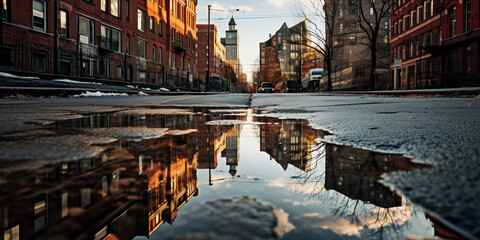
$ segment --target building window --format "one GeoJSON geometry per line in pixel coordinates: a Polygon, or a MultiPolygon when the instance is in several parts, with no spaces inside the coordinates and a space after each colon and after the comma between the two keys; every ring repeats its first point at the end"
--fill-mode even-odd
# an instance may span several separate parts
{"type": "Polygon", "coordinates": [[[110,14],[116,17],[119,17],[120,15],[120,5],[119,0],[101,0],[100,5],[100,7],[101,11],[106,12],[109,10],[110,14]],[[108,6],[109,8],[108,10],[107,8],[108,6]],[[109,3],[111,4],[108,4],[109,3]]]}
{"type": "Polygon", "coordinates": [[[91,204],[91,188],[83,188],[85,189],[81,189],[80,202],[81,207],[84,208],[91,204]]]}
{"type": "Polygon", "coordinates": [[[121,39],[121,35],[120,31],[104,25],[101,25],[101,38],[100,46],[106,49],[108,49],[114,51],[120,52],[121,47],[120,44],[121,39]]]}
{"type": "Polygon", "coordinates": [[[126,20],[129,21],[130,19],[130,1],[128,0],[126,0],[126,20]]]}
{"type": "Polygon", "coordinates": [[[107,11],[107,7],[106,9],[107,4],[107,0],[101,0],[100,7],[101,10],[105,12],[107,11]]]}
{"type": "Polygon", "coordinates": [[[432,5],[431,0],[427,0],[427,3],[426,1],[424,9],[425,13],[425,18],[427,18],[431,16],[431,12],[430,10],[432,5]]]}
{"type": "Polygon", "coordinates": [[[163,56],[162,57],[163,53],[162,55],[162,49],[163,48],[159,47],[159,59],[158,60],[160,64],[162,64],[162,60],[163,56]]]}
{"type": "Polygon", "coordinates": [[[119,0],[110,0],[110,14],[116,17],[120,17],[120,5],[119,0]]]}
{"type": "Polygon", "coordinates": [[[117,66],[116,69],[116,77],[117,79],[121,79],[122,77],[122,68],[121,66],[117,66]]]}
{"type": "Polygon", "coordinates": [[[471,29],[471,1],[469,0],[464,2],[464,32],[470,31],[471,29]]]}
{"type": "Polygon", "coordinates": [[[91,20],[87,18],[80,16],[79,17],[79,32],[80,42],[87,44],[94,44],[94,22],[91,20]]]}
{"type": "Polygon", "coordinates": [[[60,35],[63,37],[68,37],[68,14],[65,10],[61,10],[60,13],[60,35]]]}
{"type": "Polygon", "coordinates": [[[406,23],[406,30],[410,29],[411,27],[411,19],[412,13],[413,12],[409,11],[408,15],[407,15],[405,23],[406,23]]]}
{"type": "Polygon", "coordinates": [[[42,0],[33,0],[33,27],[36,29],[43,30],[41,31],[46,31],[46,5],[44,1],[42,0]]]}
{"type": "Polygon", "coordinates": [[[412,17],[412,27],[416,25],[417,25],[418,21],[417,16],[417,11],[415,10],[411,13],[413,14],[412,17]]]}
{"type": "Polygon", "coordinates": [[[441,27],[439,27],[438,34],[438,40],[439,46],[441,44],[442,40],[442,31],[441,27]]]}
{"type": "Polygon", "coordinates": [[[48,69],[48,53],[43,51],[32,51],[32,67],[34,70],[41,71],[47,71],[48,69]]]}
{"type": "Polygon", "coordinates": [[[137,56],[144,59],[146,58],[146,41],[139,39],[137,43],[137,56]]]}
{"type": "Polygon", "coordinates": [[[420,5],[419,7],[418,5],[417,12],[419,18],[419,22],[422,22],[424,19],[424,14],[423,5],[420,5]]]}
{"type": "Polygon", "coordinates": [[[164,8],[164,0],[159,0],[158,6],[160,7],[158,8],[164,8]]]}
{"type": "Polygon", "coordinates": [[[62,193],[61,198],[61,217],[64,218],[67,216],[68,216],[68,193],[62,193]]]}
{"type": "Polygon", "coordinates": [[[172,28],[172,34],[171,38],[173,38],[171,40],[173,44],[175,41],[175,29],[172,28]]]}
{"type": "Polygon", "coordinates": [[[46,194],[42,194],[37,196],[36,195],[34,202],[34,231],[37,232],[45,228],[46,227],[47,217],[47,213],[48,213],[47,209],[47,205],[46,194]]]}
{"type": "Polygon", "coordinates": [[[163,24],[161,20],[159,22],[159,35],[162,36],[163,34],[163,25],[162,27],[163,24]]]}
{"type": "MultiPolygon", "coordinates": [[[[60,67],[59,71],[62,73],[69,74],[71,73],[71,57],[69,56],[60,56],[59,62],[60,62],[59,68],[60,67]]],[[[62,175],[63,173],[64,172],[68,172],[68,164],[64,165],[62,165],[62,175]],[[67,169],[63,169],[66,165],[67,169]]]]}
{"type": "Polygon", "coordinates": [[[157,61],[156,56],[156,45],[153,45],[152,52],[152,59],[155,63],[156,59],[157,61]]]}
{"type": "Polygon", "coordinates": [[[3,1],[3,5],[0,13],[1,15],[1,17],[4,21],[8,21],[9,19],[9,14],[10,16],[9,12],[10,6],[9,8],[10,1],[8,0],[0,0],[3,1]]]}
{"type": "Polygon", "coordinates": [[[151,16],[150,19],[149,23],[150,31],[154,32],[152,31],[154,31],[154,26],[155,20],[153,16],[151,16]]]}
{"type": "Polygon", "coordinates": [[[127,33],[126,38],[126,53],[129,54],[130,54],[130,37],[127,33]]]}
{"type": "Polygon", "coordinates": [[[448,13],[449,19],[449,37],[451,37],[455,36],[455,32],[456,18],[456,7],[451,7],[453,8],[450,8],[448,13]]]}
{"type": "Polygon", "coordinates": [[[20,240],[20,227],[21,226],[17,225],[13,227],[4,231],[4,239],[19,240],[20,240]]]}
{"type": "Polygon", "coordinates": [[[138,16],[138,30],[139,30],[143,32],[145,31],[146,20],[146,16],[145,12],[139,9],[138,10],[137,12],[138,16]]]}

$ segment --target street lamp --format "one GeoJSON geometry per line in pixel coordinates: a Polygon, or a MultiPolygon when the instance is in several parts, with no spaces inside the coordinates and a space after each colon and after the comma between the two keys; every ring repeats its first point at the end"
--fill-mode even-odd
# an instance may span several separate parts
{"type": "Polygon", "coordinates": [[[232,12],[241,11],[238,9],[229,10],[217,9],[213,9],[211,5],[208,5],[208,23],[207,42],[207,58],[208,56],[207,64],[206,77],[205,82],[206,86],[205,87],[207,92],[209,90],[209,86],[210,68],[210,55],[211,57],[210,50],[210,12],[211,10],[215,11],[226,12],[232,12]]]}

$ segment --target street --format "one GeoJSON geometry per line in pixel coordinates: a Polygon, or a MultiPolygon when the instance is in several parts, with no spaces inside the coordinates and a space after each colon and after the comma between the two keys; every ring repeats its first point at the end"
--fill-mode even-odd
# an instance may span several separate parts
{"type": "MultiPolygon", "coordinates": [[[[473,239],[480,238],[479,183],[480,145],[477,140],[480,133],[480,98],[390,97],[313,93],[295,94],[217,94],[195,95],[84,97],[74,98],[0,99],[0,109],[2,162],[1,179],[3,201],[11,201],[9,209],[15,209],[16,203],[7,196],[26,197],[11,181],[23,182],[17,174],[37,174],[36,183],[52,181],[51,173],[39,178],[40,169],[62,172],[63,164],[79,160],[81,167],[102,175],[96,169],[100,163],[112,162],[107,168],[120,169],[122,150],[110,147],[106,156],[102,146],[117,140],[129,150],[128,158],[147,166],[136,170],[138,174],[152,176],[158,156],[164,156],[157,140],[153,143],[150,139],[165,139],[167,135],[175,143],[185,142],[174,151],[188,159],[185,170],[191,168],[192,161],[197,161],[198,175],[179,175],[178,179],[187,179],[187,193],[192,193],[189,179],[194,177],[198,196],[190,200],[191,194],[184,197],[188,203],[180,211],[171,229],[161,225],[152,235],[155,240],[167,236],[181,238],[192,232],[199,240],[208,236],[223,237],[239,232],[237,227],[226,227],[224,232],[208,228],[185,227],[185,224],[202,220],[206,210],[200,204],[210,204],[222,215],[231,207],[266,211],[258,201],[268,202],[277,212],[276,221],[288,221],[271,237],[289,239],[334,236],[316,229],[330,230],[337,237],[401,239],[411,235],[423,238],[442,237],[438,225],[444,225],[453,235],[473,239]],[[346,209],[356,209],[359,203],[370,214],[366,216],[359,212],[356,220],[345,213],[323,218],[330,211],[328,206],[336,204],[331,194],[338,200],[340,196],[356,202],[355,206],[345,203],[346,209]],[[388,209],[397,214],[389,220],[370,224],[367,219],[388,209]],[[293,188],[293,180],[297,189],[280,194],[271,188],[293,188]],[[286,160],[278,153],[287,146],[292,149],[286,160]],[[83,162],[85,158],[103,156],[101,161],[83,162]],[[299,143],[301,158],[295,155],[294,143],[299,143]],[[283,169],[268,165],[273,158],[283,169]],[[319,200],[311,199],[312,192],[324,197],[319,200]],[[232,136],[239,140],[231,149],[232,136]],[[262,190],[254,190],[257,185],[269,187],[262,190]],[[225,159],[227,168],[223,169],[220,159],[225,159]],[[227,205],[218,199],[231,198],[227,205]],[[312,213],[316,205],[323,211],[312,213]],[[202,148],[207,149],[208,155],[202,156],[202,148]],[[325,222],[338,218],[330,225],[325,222]],[[397,226],[401,233],[393,231],[397,226]],[[391,229],[378,235],[383,230],[391,229]]],[[[79,186],[81,207],[86,209],[100,203],[103,196],[110,196],[110,190],[101,194],[94,191],[106,191],[100,182],[115,187],[115,178],[91,182],[80,175],[93,189],[79,186]]],[[[39,186],[35,188],[35,209],[44,192],[53,197],[57,192],[39,186]]],[[[215,223],[246,217],[240,211],[237,216],[207,220],[215,223]]],[[[115,188],[129,188],[123,171],[115,188]]],[[[266,224],[271,220],[263,214],[257,221],[266,224]]],[[[60,202],[75,198],[72,192],[67,196],[62,195],[60,202]]],[[[57,234],[53,229],[44,232],[43,238],[57,234]]],[[[139,198],[150,199],[150,189],[147,194],[139,198]]],[[[138,233],[132,234],[140,239],[146,235],[138,233]]],[[[268,240],[269,234],[256,236],[268,240]]],[[[117,176],[117,169],[109,175],[117,176]]],[[[34,213],[38,221],[41,213],[34,213]]],[[[67,208],[76,204],[69,201],[67,208]]]]}

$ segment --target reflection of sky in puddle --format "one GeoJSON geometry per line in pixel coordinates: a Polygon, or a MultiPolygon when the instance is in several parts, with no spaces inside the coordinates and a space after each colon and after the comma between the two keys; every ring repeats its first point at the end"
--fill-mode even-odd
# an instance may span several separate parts
{"type": "MultiPolygon", "coordinates": [[[[187,111],[175,116],[175,111],[155,110],[155,115],[148,114],[148,110],[130,110],[115,114],[90,116],[82,119],[63,121],[48,128],[51,132],[71,137],[70,142],[81,142],[84,147],[100,147],[94,142],[90,144],[83,135],[122,138],[105,146],[97,157],[70,161],[65,169],[65,162],[50,162],[43,168],[33,169],[33,173],[23,172],[4,174],[6,188],[2,192],[1,202],[4,215],[4,236],[28,236],[48,239],[64,226],[71,226],[73,232],[60,234],[67,238],[77,238],[77,233],[89,239],[116,236],[143,238],[149,235],[155,240],[169,236],[180,239],[188,235],[201,239],[222,238],[243,239],[242,232],[264,239],[279,237],[286,239],[336,239],[351,238],[374,239],[402,239],[404,234],[426,237],[435,236],[433,224],[425,215],[402,198],[377,182],[382,173],[423,167],[397,154],[382,154],[359,149],[322,143],[319,139],[328,133],[310,128],[307,120],[277,119],[264,117],[245,110],[214,110],[209,114],[192,114],[187,111]],[[33,176],[18,184],[36,185],[26,194],[8,180],[19,179],[21,173],[33,176]],[[29,218],[23,219],[13,216],[16,210],[29,218]],[[73,227],[67,221],[79,221],[73,227]],[[19,204],[14,198],[25,199],[19,204]],[[77,226],[83,226],[83,234],[77,226]]],[[[32,143],[31,148],[35,150],[34,140],[15,138],[9,143],[32,143]]],[[[41,147],[48,146],[49,134],[35,141],[46,141],[41,147]]]]}
{"type": "MultiPolygon", "coordinates": [[[[265,152],[260,151],[260,125],[245,125],[242,129],[240,140],[240,159],[237,173],[234,178],[228,173],[229,167],[225,164],[226,158],[219,158],[218,167],[212,173],[213,186],[208,186],[208,171],[200,170],[198,175],[200,193],[197,198],[200,202],[235,196],[250,196],[273,204],[278,209],[286,213],[289,222],[284,232],[283,239],[304,239],[319,238],[323,239],[338,238],[359,238],[370,239],[374,238],[393,239],[402,239],[404,233],[412,234],[417,236],[430,237],[434,235],[431,223],[419,210],[400,199],[395,206],[388,208],[378,207],[366,201],[352,199],[332,189],[325,190],[325,154],[325,145],[318,143],[310,143],[321,149],[312,154],[308,172],[306,172],[288,163],[286,170],[265,152]]],[[[175,224],[172,228],[159,229],[159,234],[175,234],[175,224]]],[[[188,219],[188,212],[180,216],[188,219]]],[[[356,190],[370,192],[368,188],[356,190]]],[[[383,191],[389,192],[384,186],[383,191]]],[[[333,148],[333,144],[326,147],[333,148]]]]}

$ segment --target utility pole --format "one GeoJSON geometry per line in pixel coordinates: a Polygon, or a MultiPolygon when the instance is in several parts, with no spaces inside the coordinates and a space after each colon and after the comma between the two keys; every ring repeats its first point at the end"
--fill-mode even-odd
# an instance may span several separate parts
{"type": "Polygon", "coordinates": [[[210,90],[209,89],[209,85],[210,67],[210,44],[211,40],[210,37],[210,30],[211,26],[210,25],[210,14],[211,10],[217,11],[230,12],[241,11],[238,9],[228,10],[218,9],[214,9],[210,8],[213,6],[209,5],[208,6],[208,23],[207,42],[207,65],[206,76],[205,83],[206,91],[210,90]]]}
{"type": "Polygon", "coordinates": [[[59,19],[58,8],[58,0],[54,0],[54,73],[57,74],[59,69],[59,49],[58,42],[58,23],[59,19]]]}
{"type": "Polygon", "coordinates": [[[3,29],[4,13],[4,8],[5,10],[6,6],[4,6],[4,4],[3,0],[0,0],[1,7],[0,12],[0,43],[4,42],[3,41],[3,29]]]}
{"type": "Polygon", "coordinates": [[[209,89],[209,85],[210,67],[210,15],[211,5],[208,5],[208,24],[207,41],[207,66],[205,84],[205,90],[208,91],[209,89]]]}

